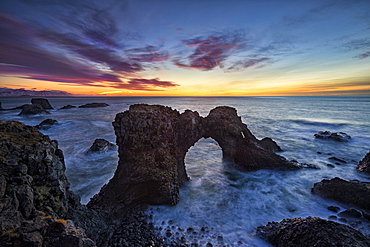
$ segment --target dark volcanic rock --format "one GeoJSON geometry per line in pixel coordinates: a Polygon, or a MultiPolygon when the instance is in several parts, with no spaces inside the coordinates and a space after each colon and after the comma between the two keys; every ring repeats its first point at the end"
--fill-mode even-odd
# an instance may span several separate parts
{"type": "Polygon", "coordinates": [[[92,145],[89,150],[89,152],[106,152],[115,148],[117,146],[104,139],[95,139],[94,143],[92,145]]]}
{"type": "Polygon", "coordinates": [[[103,103],[87,103],[89,104],[82,105],[77,108],[91,108],[104,107],[109,106],[109,104],[103,103]]]}
{"type": "Polygon", "coordinates": [[[341,132],[337,132],[323,131],[319,131],[318,133],[314,135],[317,138],[327,140],[332,140],[340,142],[348,142],[351,137],[345,133],[341,132]]]}
{"type": "Polygon", "coordinates": [[[64,106],[61,108],[59,109],[70,109],[75,108],[77,107],[69,104],[65,106],[64,106]]]}
{"type": "Polygon", "coordinates": [[[346,225],[340,224],[336,222],[324,220],[316,217],[309,217],[307,218],[301,218],[285,219],[280,222],[271,222],[264,226],[258,227],[256,234],[272,244],[273,246],[282,247],[310,247],[314,246],[321,247],[326,247],[330,246],[335,247],[346,247],[350,246],[357,247],[370,247],[370,239],[366,237],[358,231],[346,225]]]}
{"type": "Polygon", "coordinates": [[[43,98],[32,98],[31,101],[32,104],[36,104],[40,105],[43,109],[54,109],[51,105],[49,101],[47,99],[43,98]]]}
{"type": "Polygon", "coordinates": [[[94,242],[86,236],[82,229],[74,226],[72,222],[64,220],[72,210],[76,210],[80,207],[79,198],[69,190],[69,184],[65,175],[65,165],[62,151],[58,147],[57,142],[42,134],[34,127],[24,125],[18,122],[6,122],[0,121],[0,242],[0,246],[95,246],[94,242]]]}
{"type": "Polygon", "coordinates": [[[314,184],[312,191],[314,193],[324,197],[336,200],[343,203],[359,207],[361,209],[366,210],[370,210],[370,182],[362,182],[355,180],[346,181],[337,177],[330,180],[325,179],[320,182],[314,184]]]}
{"type": "Polygon", "coordinates": [[[363,172],[370,173],[370,152],[368,152],[364,158],[358,163],[357,168],[359,171],[363,172]]]}
{"type": "MultiPolygon", "coordinates": [[[[90,201],[89,206],[94,207],[110,207],[114,205],[127,205],[133,203],[160,204],[176,204],[179,199],[179,189],[188,178],[184,163],[184,158],[188,149],[196,143],[202,137],[210,137],[217,141],[222,149],[224,158],[231,161],[240,169],[247,171],[268,168],[279,168],[298,169],[297,165],[267,149],[263,148],[263,144],[256,138],[252,134],[238,116],[235,109],[230,107],[218,107],[212,110],[206,118],[200,117],[198,113],[188,110],[181,114],[177,111],[165,106],[140,104],[131,106],[129,110],[117,115],[113,124],[117,138],[117,144],[119,148],[119,164],[114,176],[107,185],[103,187],[99,194],[90,201]]],[[[270,141],[264,141],[269,147],[274,144],[270,141]]]]}
{"type": "Polygon", "coordinates": [[[50,128],[54,125],[58,123],[58,121],[56,120],[50,119],[46,119],[44,120],[39,124],[35,126],[35,127],[39,129],[46,130],[50,128]]]}
{"type": "Polygon", "coordinates": [[[23,105],[21,113],[18,115],[34,115],[36,114],[49,113],[43,109],[41,105],[37,104],[26,104],[24,105],[23,105]]]}

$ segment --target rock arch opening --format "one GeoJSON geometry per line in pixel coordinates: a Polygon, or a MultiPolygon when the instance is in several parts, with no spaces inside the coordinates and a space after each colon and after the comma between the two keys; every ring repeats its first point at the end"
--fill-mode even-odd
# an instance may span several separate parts
{"type": "Polygon", "coordinates": [[[165,106],[157,105],[137,104],[130,106],[129,110],[117,114],[113,124],[115,132],[119,155],[119,163],[114,176],[89,203],[90,206],[107,207],[114,205],[124,207],[128,204],[139,203],[159,205],[164,204],[175,205],[179,200],[179,188],[189,179],[186,171],[184,159],[189,149],[201,138],[213,138],[222,149],[223,158],[227,158],[239,169],[246,171],[274,168],[284,168],[297,169],[296,165],[275,153],[281,149],[269,137],[259,141],[249,130],[238,115],[235,108],[224,106],[214,108],[206,118],[202,117],[195,111],[186,110],[182,115],[178,111],[165,106]]]}

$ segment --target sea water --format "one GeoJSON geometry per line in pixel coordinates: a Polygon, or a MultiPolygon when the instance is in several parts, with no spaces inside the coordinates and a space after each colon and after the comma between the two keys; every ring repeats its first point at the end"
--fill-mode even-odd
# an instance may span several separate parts
{"type": "MultiPolygon", "coordinates": [[[[118,163],[117,149],[104,153],[93,154],[86,152],[96,138],[103,138],[115,144],[115,137],[112,123],[116,114],[128,110],[129,105],[137,103],[158,104],[169,106],[181,112],[187,109],[198,111],[204,117],[216,106],[225,105],[236,108],[243,121],[257,138],[270,137],[276,141],[284,151],[279,154],[287,158],[316,165],[321,169],[304,169],[295,171],[262,170],[251,172],[240,172],[222,160],[222,151],[214,139],[200,139],[188,152],[185,159],[186,169],[190,179],[180,190],[180,202],[175,206],[158,206],[149,208],[147,214],[160,233],[170,241],[183,235],[188,243],[196,243],[200,246],[211,243],[215,246],[270,246],[253,235],[257,226],[266,224],[271,221],[280,221],[286,218],[316,216],[326,219],[335,213],[328,210],[327,206],[337,206],[344,210],[347,206],[334,201],[325,199],[311,193],[313,184],[322,180],[337,177],[370,181],[370,176],[357,172],[356,165],[370,149],[370,98],[362,97],[89,97],[69,97],[67,98],[48,98],[55,109],[46,114],[31,116],[18,116],[19,110],[0,112],[0,121],[16,120],[29,125],[38,125],[43,119],[51,118],[58,121],[58,125],[42,132],[59,142],[59,146],[64,152],[67,177],[71,184],[71,189],[81,196],[83,204],[88,202],[113,175],[118,163]],[[323,130],[346,133],[352,137],[349,142],[339,142],[315,139],[314,134],[323,130]],[[111,106],[100,108],[79,108],[59,110],[62,106],[69,104],[77,106],[94,102],[105,102],[111,106]],[[342,158],[347,163],[332,161],[330,157],[342,158]]],[[[10,108],[30,103],[31,98],[1,98],[3,108],[10,108]]],[[[370,234],[369,223],[360,223],[354,226],[366,235],[370,234]]]]}

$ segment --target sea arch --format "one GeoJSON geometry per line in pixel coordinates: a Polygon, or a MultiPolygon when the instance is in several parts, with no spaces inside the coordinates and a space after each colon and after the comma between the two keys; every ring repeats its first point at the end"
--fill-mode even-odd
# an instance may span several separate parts
{"type": "Polygon", "coordinates": [[[129,110],[117,114],[113,125],[115,132],[119,155],[119,164],[113,177],[90,202],[89,206],[108,206],[115,205],[124,207],[130,204],[149,204],[160,205],[164,204],[175,205],[179,200],[179,188],[189,179],[187,175],[184,160],[187,152],[200,138],[213,138],[222,149],[223,157],[229,160],[239,169],[249,171],[260,169],[281,168],[297,169],[295,165],[275,153],[280,150],[279,146],[269,138],[258,140],[242,122],[235,108],[224,106],[213,108],[207,117],[202,117],[195,111],[187,110],[181,114],[172,108],[160,105],[135,104],[130,106],[129,110]]]}

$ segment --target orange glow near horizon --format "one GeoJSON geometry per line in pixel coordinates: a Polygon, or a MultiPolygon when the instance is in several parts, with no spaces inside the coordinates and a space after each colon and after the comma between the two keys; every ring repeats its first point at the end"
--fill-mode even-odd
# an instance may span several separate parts
{"type": "MultiPolygon", "coordinates": [[[[168,89],[155,90],[151,91],[119,89],[110,87],[102,87],[86,86],[45,81],[34,80],[10,77],[0,77],[2,87],[13,89],[23,88],[27,90],[57,90],[64,91],[81,96],[331,96],[338,95],[349,96],[351,95],[370,96],[370,83],[360,83],[355,81],[342,83],[338,80],[317,82],[307,81],[309,82],[301,82],[297,81],[287,82],[282,81],[282,78],[277,79],[266,82],[268,78],[261,79],[254,82],[247,81],[225,82],[221,80],[214,80],[212,84],[196,82],[191,78],[179,84],[179,86],[168,89]]],[[[208,81],[205,77],[204,81],[208,81]]]]}

